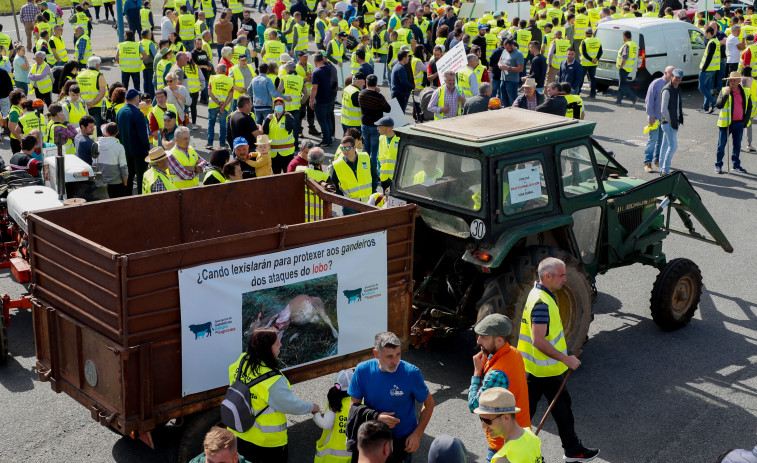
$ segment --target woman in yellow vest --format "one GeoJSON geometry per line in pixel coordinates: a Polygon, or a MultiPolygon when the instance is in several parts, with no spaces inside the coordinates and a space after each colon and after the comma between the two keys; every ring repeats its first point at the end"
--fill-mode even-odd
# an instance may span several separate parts
{"type": "Polygon", "coordinates": [[[76,150],[74,146],[73,139],[76,135],[76,130],[73,125],[69,124],[64,113],[61,105],[56,103],[51,105],[48,109],[48,120],[45,139],[45,142],[51,143],[55,143],[55,135],[56,131],[61,131],[66,139],[65,143],[63,145],[63,150],[65,154],[75,154],[76,150]]]}
{"type": "Polygon", "coordinates": [[[271,139],[271,147],[272,169],[274,174],[282,173],[286,173],[287,166],[293,157],[295,149],[294,137],[295,123],[293,116],[289,113],[285,111],[285,99],[278,97],[274,101],[274,112],[264,121],[262,129],[265,134],[271,139]]]}
{"type": "Polygon", "coordinates": [[[346,448],[346,426],[351,400],[347,392],[353,373],[353,369],[346,369],[337,373],[333,385],[329,390],[327,395],[328,407],[322,414],[315,414],[313,420],[323,431],[321,436],[316,445],[315,463],[347,463],[351,461],[352,453],[346,448]]]}
{"type": "Polygon", "coordinates": [[[230,158],[230,153],[228,149],[222,148],[214,150],[210,157],[209,161],[212,167],[210,170],[206,170],[203,175],[202,185],[208,185],[224,183],[228,181],[223,174],[223,168],[230,158]]]}
{"type": "Polygon", "coordinates": [[[169,36],[170,48],[174,53],[185,52],[186,50],[178,34],[172,31],[169,36]]]}
{"type": "MultiPolygon", "coordinates": [[[[250,387],[253,412],[257,417],[252,427],[244,433],[239,433],[230,429],[237,437],[238,453],[245,457],[249,462],[286,463],[288,459],[287,414],[301,415],[320,412],[318,404],[306,402],[294,396],[288,381],[279,371],[279,355],[282,344],[279,338],[279,331],[274,327],[256,328],[251,334],[247,348],[229,368],[229,378],[230,384],[236,381],[237,375],[241,369],[240,380],[249,383],[258,377],[272,371],[278,373],[250,387]]],[[[289,309],[285,309],[277,315],[277,320],[289,315],[289,309]]]]}

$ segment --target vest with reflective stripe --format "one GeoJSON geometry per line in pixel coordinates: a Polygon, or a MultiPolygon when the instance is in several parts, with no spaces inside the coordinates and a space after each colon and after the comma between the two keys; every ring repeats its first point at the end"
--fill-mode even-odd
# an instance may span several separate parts
{"type": "Polygon", "coordinates": [[[411,60],[411,66],[413,73],[413,79],[416,90],[421,90],[424,86],[422,85],[425,66],[422,66],[420,70],[418,70],[417,63],[422,62],[420,59],[413,56],[411,60]]]}
{"type": "Polygon", "coordinates": [[[219,183],[225,183],[228,181],[222,174],[218,169],[214,168],[212,170],[208,171],[203,179],[203,185],[207,185],[206,181],[211,178],[215,178],[219,183]]]}
{"type": "MultiPolygon", "coordinates": [[[[714,43],[714,52],[711,60],[709,66],[703,71],[718,71],[720,68],[720,64],[721,48],[719,42],[716,38],[709,39],[708,47],[710,43],[714,43]]],[[[757,58],[755,54],[757,51],[757,47],[753,44],[747,48],[751,50],[752,62],[757,58]]],[[[700,63],[700,70],[705,63],[706,57],[706,46],[705,48],[705,52],[700,63]]],[[[743,67],[743,57],[741,60],[741,64],[743,67]]]]}
{"type": "Polygon", "coordinates": [[[74,56],[78,56],[78,49],[79,49],[78,45],[79,41],[84,40],[85,42],[85,50],[82,57],[79,61],[80,64],[87,64],[87,59],[93,55],[91,45],[91,40],[87,34],[84,34],[78,38],[75,42],[74,47],[74,56]]]}
{"type": "MultiPolygon", "coordinates": [[[[372,192],[371,160],[369,155],[364,153],[357,153],[357,176],[347,164],[345,156],[332,163],[333,168],[336,173],[339,180],[339,185],[343,193],[350,198],[358,200],[366,203],[372,192]]],[[[379,153],[379,160],[381,155],[379,153]]]]}
{"type": "Polygon", "coordinates": [[[491,463],[497,463],[506,460],[512,462],[542,462],[541,443],[539,438],[532,432],[530,428],[524,428],[523,433],[519,438],[505,442],[501,449],[492,457],[491,463]]]}
{"type": "Polygon", "coordinates": [[[68,118],[69,123],[76,127],[82,117],[88,114],[88,109],[84,103],[81,99],[75,104],[69,101],[63,102],[68,112],[69,117],[68,118]]]}
{"type": "Polygon", "coordinates": [[[118,48],[119,64],[121,68],[122,72],[133,73],[137,73],[144,69],[144,64],[141,57],[140,50],[140,44],[132,41],[128,41],[119,43],[118,48]]]}
{"type": "MultiPolygon", "coordinates": [[[[199,156],[193,148],[189,145],[187,153],[183,152],[177,145],[171,150],[169,151],[168,155],[173,156],[183,167],[195,166],[199,160],[199,156]]],[[[169,178],[178,189],[193,187],[199,185],[199,176],[195,176],[189,180],[184,180],[175,175],[171,174],[169,169],[169,178]]]]}
{"type": "MultiPolygon", "coordinates": [[[[291,74],[288,74],[283,77],[284,94],[291,96],[292,100],[285,102],[285,111],[295,111],[300,109],[301,103],[302,90],[304,85],[304,79],[299,75],[295,73],[291,74]]],[[[294,124],[298,124],[296,120],[294,124]]]]}
{"type": "MultiPolygon", "coordinates": [[[[307,63],[307,69],[298,63],[296,67],[296,72],[303,80],[307,78],[307,74],[310,73],[312,77],[312,74],[313,71],[311,63],[307,63]]],[[[306,82],[305,84],[309,94],[312,87],[312,82],[306,82]]]]}
{"type": "Polygon", "coordinates": [[[581,40],[586,37],[585,33],[585,29],[589,27],[590,21],[588,16],[584,14],[579,14],[575,16],[575,20],[573,28],[574,32],[573,40],[581,40]]]}
{"type": "Polygon", "coordinates": [[[309,26],[306,22],[303,25],[295,24],[295,27],[297,31],[297,42],[294,46],[294,51],[306,50],[308,45],[309,33],[309,26]]]}
{"type": "Polygon", "coordinates": [[[157,86],[158,89],[165,86],[164,79],[165,69],[176,62],[172,60],[161,59],[155,67],[157,86]]]}
{"type": "Polygon", "coordinates": [[[66,47],[63,39],[53,35],[49,43],[55,50],[59,56],[61,62],[68,62],[68,57],[66,47]]]}
{"type": "MultiPolygon", "coordinates": [[[[244,75],[242,71],[237,64],[230,69],[229,73],[229,77],[233,79],[233,86],[236,87],[245,88],[244,81],[244,75]]],[[[244,91],[240,91],[235,89],[232,98],[237,99],[246,92],[244,91]]],[[[247,69],[249,69],[253,77],[255,77],[255,73],[253,69],[248,65],[247,69]]],[[[225,101],[225,96],[223,98],[225,101]]]]}
{"type": "Polygon", "coordinates": [[[568,48],[571,46],[570,42],[566,39],[554,39],[555,49],[552,60],[551,66],[554,68],[559,69],[561,64],[566,58],[568,48]]]}
{"type": "Polygon", "coordinates": [[[150,194],[152,185],[159,179],[161,180],[166,190],[176,190],[177,188],[172,182],[165,174],[165,173],[159,170],[155,167],[152,167],[146,171],[143,176],[142,187],[142,194],[150,194]]]}
{"type": "MultiPolygon", "coordinates": [[[[151,109],[150,114],[153,114],[156,120],[160,130],[164,129],[164,121],[163,116],[165,112],[163,109],[158,106],[155,106],[151,109]]],[[[176,114],[176,108],[174,104],[166,104],[166,110],[172,111],[176,114]]]]}
{"type": "Polygon", "coordinates": [[[294,154],[294,137],[293,132],[286,130],[285,125],[286,118],[283,114],[281,118],[272,117],[269,123],[269,136],[271,140],[271,151],[270,149],[271,158],[275,158],[277,156],[288,156],[294,154]]]}
{"type": "MultiPolygon", "coordinates": [[[[241,434],[229,428],[238,438],[262,447],[278,447],[286,445],[288,441],[287,434],[287,420],[285,414],[278,412],[268,406],[269,390],[281,377],[276,375],[250,387],[252,413],[257,416],[254,425],[247,431],[241,434]]],[[[245,370],[241,376],[241,380],[247,383],[251,382],[256,378],[270,371],[268,367],[260,366],[255,374],[250,370],[249,366],[245,365],[245,370]]],[[[241,363],[246,354],[242,353],[236,362],[229,366],[229,382],[233,383],[236,379],[237,373],[241,363]]],[[[291,387],[286,377],[287,386],[291,387]]]]}
{"type": "Polygon", "coordinates": [[[336,39],[332,39],[329,43],[331,46],[331,55],[338,63],[342,63],[343,59],[344,52],[344,48],[343,44],[340,44],[336,39]]]}
{"type": "Polygon", "coordinates": [[[486,33],[485,35],[487,59],[488,61],[491,57],[491,56],[497,47],[498,40],[496,34],[492,33],[486,33]]]}
{"type": "Polygon", "coordinates": [[[195,65],[187,64],[183,69],[187,77],[188,85],[188,89],[190,93],[198,93],[201,89],[201,83],[199,75],[199,68],[195,65]]]}
{"type": "Polygon", "coordinates": [[[151,30],[152,28],[150,21],[150,16],[151,10],[148,8],[144,8],[144,7],[139,10],[140,16],[140,21],[142,30],[151,30]]]}
{"type": "Polygon", "coordinates": [[[228,3],[229,7],[231,10],[233,14],[241,14],[243,11],[243,5],[237,0],[229,0],[228,3]]]}
{"type": "Polygon", "coordinates": [[[376,53],[385,55],[388,54],[389,46],[388,34],[385,30],[381,31],[377,34],[379,39],[380,47],[376,49],[376,53]]]}
{"type": "Polygon", "coordinates": [[[46,120],[43,114],[37,115],[35,111],[30,111],[23,114],[19,119],[19,124],[20,124],[22,133],[24,136],[30,134],[31,131],[37,129],[44,133],[46,129],[46,120]]]}
{"type": "Polygon", "coordinates": [[[348,463],[351,461],[352,453],[346,449],[346,427],[349,410],[351,403],[351,397],[342,398],[341,409],[336,415],[331,429],[324,429],[320,438],[316,444],[316,454],[314,463],[348,463]]]}
{"type": "MultiPolygon", "coordinates": [[[[54,127],[60,127],[67,128],[66,124],[55,122],[51,120],[47,125],[47,132],[45,141],[49,143],[55,143],[54,127]]],[[[76,150],[72,139],[68,139],[63,146],[64,154],[75,154],[76,150]]]]}
{"type": "MultiPolygon", "coordinates": [[[[585,45],[586,51],[589,56],[593,59],[597,56],[601,44],[600,40],[593,36],[583,40],[582,44],[585,45]]],[[[598,64],[593,63],[593,61],[587,60],[579,49],[579,53],[581,53],[581,65],[584,67],[596,67],[598,64]]]]}
{"type": "Polygon", "coordinates": [[[206,19],[211,19],[215,17],[215,14],[213,10],[213,4],[214,0],[202,0],[201,3],[201,8],[205,13],[206,19]]]}
{"type": "MultiPolygon", "coordinates": [[[[751,52],[750,53],[750,63],[749,67],[753,69],[755,68],[755,64],[757,61],[757,44],[752,43],[748,46],[741,52],[739,62],[739,72],[742,72],[744,67],[744,56],[747,51],[751,52]]],[[[709,66],[713,66],[715,60],[715,56],[713,53],[713,59],[709,66]]],[[[704,55],[702,61],[704,63],[704,55]]],[[[701,64],[700,67],[701,70],[701,64]]]]}
{"type": "Polygon", "coordinates": [[[526,56],[528,53],[528,48],[532,38],[532,34],[529,30],[521,29],[517,31],[516,38],[516,43],[517,41],[519,51],[526,56]]]}
{"type": "Polygon", "coordinates": [[[50,65],[53,65],[57,62],[52,52],[50,43],[41,38],[36,41],[35,46],[35,51],[42,51],[43,45],[48,51],[45,56],[45,62],[50,65]]]}
{"type": "Polygon", "coordinates": [[[563,327],[558,306],[552,297],[544,291],[534,287],[529,293],[522,317],[519,342],[517,347],[523,358],[526,372],[538,377],[546,377],[557,376],[566,371],[568,367],[563,363],[544,354],[533,345],[533,334],[531,317],[533,308],[538,301],[547,304],[549,312],[549,325],[545,339],[556,349],[568,356],[566,341],[564,335],[563,327]]]}
{"type": "MultiPolygon", "coordinates": [[[[10,108],[9,114],[15,112],[19,116],[19,120],[23,112],[21,108],[18,106],[13,105],[15,106],[11,106],[11,110],[10,108]]],[[[15,139],[17,139],[13,132],[10,132],[10,138],[15,139]]]]}
{"type": "Polygon", "coordinates": [[[281,42],[277,40],[272,41],[268,40],[264,43],[263,49],[265,53],[263,60],[265,63],[276,62],[280,59],[280,55],[286,52],[286,46],[281,42]]]}
{"type": "Polygon", "coordinates": [[[474,74],[474,70],[468,66],[464,66],[464,67],[457,71],[457,87],[463,94],[466,99],[473,96],[469,78],[474,74]]]}
{"type": "Polygon", "coordinates": [[[622,54],[624,47],[628,46],[629,51],[628,56],[622,69],[629,73],[633,71],[635,67],[636,55],[638,47],[636,43],[631,40],[629,40],[619,49],[616,61],[616,67],[619,68],[621,67],[621,62],[623,61],[622,54]]]}
{"type": "MultiPolygon", "coordinates": [[[[726,102],[724,106],[719,113],[717,124],[718,127],[723,128],[730,126],[733,118],[733,104],[734,100],[733,95],[728,95],[726,102]]],[[[743,121],[745,121],[745,127],[749,127],[751,120],[747,111],[749,108],[749,93],[742,88],[743,121]]],[[[728,90],[725,86],[722,91],[723,93],[728,90]]]]}
{"type": "Polygon", "coordinates": [[[100,72],[95,70],[89,70],[78,73],[76,79],[80,87],[81,97],[85,102],[90,103],[99,95],[98,83],[100,74],[100,72]]]}
{"type": "Polygon", "coordinates": [[[77,26],[81,26],[86,29],[87,31],[88,27],[89,20],[85,13],[81,12],[82,13],[76,13],[75,15],[76,19],[74,24],[73,25],[74,29],[77,26]]]}
{"type": "Polygon", "coordinates": [[[349,127],[360,127],[361,123],[361,112],[360,108],[352,104],[352,95],[359,92],[361,90],[353,85],[350,85],[344,88],[342,98],[342,108],[341,123],[349,127]]]}
{"type": "MultiPolygon", "coordinates": [[[[323,201],[316,195],[309,190],[309,188],[305,187],[307,200],[305,214],[307,222],[315,221],[323,218],[323,201]]],[[[305,166],[297,166],[295,171],[306,173],[307,176],[317,182],[323,181],[327,181],[329,176],[328,173],[305,166]]]]}
{"type": "Polygon", "coordinates": [[[371,1],[366,0],[363,5],[367,13],[364,16],[364,21],[366,25],[372,24],[375,20],[375,13],[378,9],[377,5],[371,1]]]}
{"type": "Polygon", "coordinates": [[[581,113],[583,106],[583,101],[581,97],[573,94],[565,95],[565,97],[568,104],[568,107],[566,111],[565,117],[570,118],[577,119],[581,119],[581,113]],[[574,111],[574,105],[571,103],[579,103],[577,110],[578,110],[578,115],[574,111]]]}
{"type": "Polygon", "coordinates": [[[37,74],[43,72],[46,67],[48,68],[48,74],[42,81],[32,82],[32,86],[39,90],[39,92],[43,94],[52,92],[52,72],[49,68],[48,64],[44,62],[40,66],[35,62],[30,69],[30,74],[37,74]]]}
{"type": "Polygon", "coordinates": [[[384,181],[393,179],[397,155],[399,136],[395,134],[390,140],[384,135],[379,136],[379,146],[378,159],[380,167],[379,177],[381,181],[384,181]]]}
{"type": "Polygon", "coordinates": [[[195,39],[195,33],[194,26],[195,20],[192,14],[187,13],[185,14],[181,14],[178,19],[179,31],[179,36],[182,41],[187,41],[195,39]]]}
{"type": "MultiPolygon", "coordinates": [[[[445,102],[446,85],[439,88],[439,96],[437,104],[438,107],[443,107],[445,102]]],[[[450,117],[454,117],[456,115],[451,115],[443,113],[434,113],[434,120],[438,120],[450,117]]],[[[456,116],[461,115],[462,105],[458,104],[457,112],[456,116]]]]}
{"type": "Polygon", "coordinates": [[[289,31],[289,32],[285,34],[285,36],[289,45],[291,46],[293,39],[293,33],[294,29],[292,28],[290,31],[290,27],[294,21],[294,18],[290,17],[289,19],[285,20],[282,19],[283,25],[281,30],[284,31],[289,31]]]}
{"type": "MultiPolygon", "coordinates": [[[[318,44],[322,43],[323,39],[323,37],[321,31],[318,27],[314,26],[315,30],[315,39],[317,44],[318,44]]],[[[323,24],[323,29],[324,31],[328,30],[329,24],[324,20],[320,18],[317,18],[315,24],[317,25],[319,22],[323,24]]]]}
{"type": "Polygon", "coordinates": [[[410,29],[402,27],[398,29],[397,28],[398,37],[398,41],[404,44],[410,44],[409,38],[410,34],[410,29]]]}
{"type": "Polygon", "coordinates": [[[485,70],[486,72],[486,67],[479,63],[479,64],[473,71],[476,76],[477,82],[479,86],[482,84],[482,80],[485,70]]]}

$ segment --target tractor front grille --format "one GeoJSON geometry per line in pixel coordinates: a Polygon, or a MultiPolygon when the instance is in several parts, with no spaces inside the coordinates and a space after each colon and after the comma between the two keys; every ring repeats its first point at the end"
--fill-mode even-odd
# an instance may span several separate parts
{"type": "Polygon", "coordinates": [[[643,212],[644,208],[640,206],[629,210],[619,213],[619,222],[622,227],[629,232],[635,230],[641,223],[643,219],[643,212]]]}

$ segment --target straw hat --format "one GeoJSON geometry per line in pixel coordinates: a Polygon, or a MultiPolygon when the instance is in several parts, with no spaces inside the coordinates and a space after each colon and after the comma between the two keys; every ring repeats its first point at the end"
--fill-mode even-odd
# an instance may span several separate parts
{"type": "Polygon", "coordinates": [[[723,80],[731,80],[738,79],[738,80],[742,79],[743,76],[737,71],[732,71],[729,76],[729,77],[724,78],[723,80]]]}
{"type": "Polygon", "coordinates": [[[499,387],[494,387],[486,390],[480,395],[479,402],[479,407],[474,410],[474,414],[500,414],[517,413],[522,410],[517,407],[514,395],[507,389],[499,387]]]}
{"type": "Polygon", "coordinates": [[[256,141],[256,145],[268,145],[272,144],[270,138],[266,135],[265,134],[257,136],[256,141]]]}
{"type": "Polygon", "coordinates": [[[536,82],[534,78],[526,78],[522,87],[536,88],[536,82]]]}
{"type": "Polygon", "coordinates": [[[148,155],[145,159],[145,162],[152,163],[161,161],[167,159],[167,155],[165,151],[162,147],[155,147],[150,150],[148,155]]]}

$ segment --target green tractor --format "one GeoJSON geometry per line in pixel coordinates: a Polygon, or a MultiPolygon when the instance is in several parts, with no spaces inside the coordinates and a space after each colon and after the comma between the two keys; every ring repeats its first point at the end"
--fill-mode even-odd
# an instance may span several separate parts
{"type": "MultiPolygon", "coordinates": [[[[576,353],[585,341],[592,318],[592,305],[596,297],[595,276],[615,268],[642,262],[661,270],[650,295],[653,320],[666,332],[686,326],[699,305],[703,279],[696,263],[683,257],[668,261],[662,249],[662,240],[672,232],[719,245],[728,253],[734,250],[683,173],[677,172],[647,182],[635,178],[592,138],[595,123],[511,108],[399,128],[400,139],[396,169],[389,197],[389,204],[414,203],[420,207],[421,219],[416,224],[414,271],[415,279],[413,341],[417,346],[435,335],[443,335],[466,328],[489,313],[504,313],[519,327],[527,295],[537,278],[537,266],[543,258],[554,255],[567,263],[567,283],[557,296],[570,352],[576,353]],[[696,231],[692,216],[703,226],[709,236],[696,231]]],[[[515,329],[510,342],[516,345],[518,333],[515,329]]]]}

